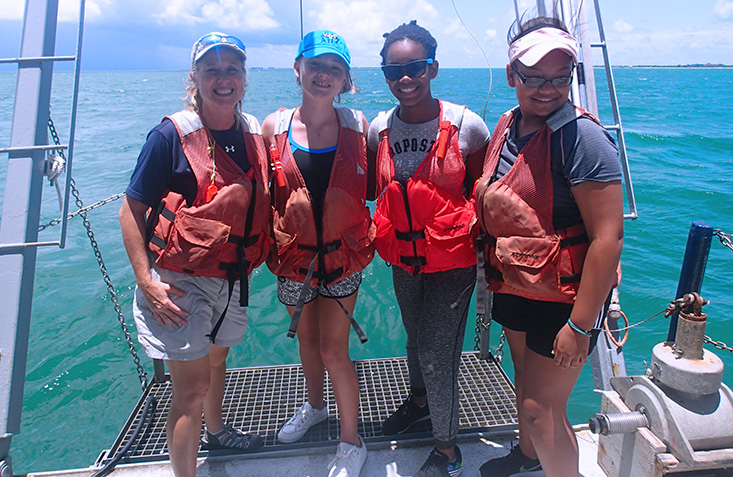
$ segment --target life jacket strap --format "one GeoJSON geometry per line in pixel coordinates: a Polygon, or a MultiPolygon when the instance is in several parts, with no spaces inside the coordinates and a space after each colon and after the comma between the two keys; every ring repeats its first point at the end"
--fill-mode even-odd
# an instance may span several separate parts
{"type": "Polygon", "coordinates": [[[425,239],[425,230],[419,230],[406,232],[395,231],[396,239],[409,242],[413,242],[418,240],[425,239]]]}
{"type": "Polygon", "coordinates": [[[577,283],[580,282],[581,277],[581,273],[578,273],[570,275],[560,276],[560,283],[563,284],[577,283]]]}
{"type": "Polygon", "coordinates": [[[560,248],[566,248],[579,245],[584,243],[588,243],[589,239],[586,233],[582,233],[582,234],[571,237],[566,238],[561,240],[560,244],[560,248]]]}
{"type": "Polygon", "coordinates": [[[174,212],[165,206],[165,202],[161,201],[161,206],[162,206],[159,210],[159,215],[161,215],[167,219],[172,222],[174,221],[176,216],[175,212],[174,212]]]}
{"type": "Polygon", "coordinates": [[[337,240],[328,244],[321,246],[313,246],[298,244],[297,247],[298,249],[310,251],[319,254],[327,254],[337,250],[343,245],[340,239],[337,240]]]}
{"type": "MultiPolygon", "coordinates": [[[[339,268],[329,273],[325,273],[321,271],[313,271],[311,274],[311,278],[317,278],[321,282],[331,283],[343,275],[344,270],[343,267],[339,267],[339,268]]],[[[299,268],[299,274],[308,276],[308,269],[303,268],[299,268]]],[[[306,283],[310,283],[309,279],[306,283]]]]}
{"type": "Polygon", "coordinates": [[[426,258],[419,256],[400,256],[400,262],[407,266],[417,267],[426,265],[426,258]]]}
{"type": "Polygon", "coordinates": [[[207,335],[213,345],[220,328],[222,325],[230,303],[236,281],[239,279],[240,285],[240,294],[239,303],[242,308],[248,306],[249,290],[248,270],[251,263],[246,259],[245,248],[257,242],[257,236],[251,236],[252,226],[255,208],[256,196],[256,183],[254,178],[250,178],[252,187],[252,196],[249,203],[247,214],[245,221],[245,237],[237,237],[241,240],[237,244],[237,262],[233,264],[224,262],[220,262],[219,269],[227,269],[228,293],[227,305],[218,319],[210,334],[207,335]],[[226,265],[228,268],[221,268],[226,265]]]}
{"type": "Polygon", "coordinates": [[[153,234],[149,239],[149,242],[158,247],[162,249],[166,249],[167,245],[167,241],[157,235],[153,234]]]}
{"type": "Polygon", "coordinates": [[[302,310],[305,304],[305,298],[308,288],[312,279],[318,255],[314,256],[305,272],[305,279],[302,287],[292,315],[291,316],[291,321],[287,336],[291,338],[295,337],[302,310]]]}

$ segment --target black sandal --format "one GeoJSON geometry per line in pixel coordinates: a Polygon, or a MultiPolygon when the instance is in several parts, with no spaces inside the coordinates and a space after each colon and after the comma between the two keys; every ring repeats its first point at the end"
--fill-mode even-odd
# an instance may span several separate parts
{"type": "Polygon", "coordinates": [[[264,444],[262,437],[253,433],[244,433],[227,423],[224,428],[215,434],[206,430],[205,435],[201,440],[201,447],[205,450],[226,450],[243,453],[248,452],[253,452],[261,448],[264,444]]]}

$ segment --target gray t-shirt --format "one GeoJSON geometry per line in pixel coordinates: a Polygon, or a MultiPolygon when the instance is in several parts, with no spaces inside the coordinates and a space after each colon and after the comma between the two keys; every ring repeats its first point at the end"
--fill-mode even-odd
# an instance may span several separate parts
{"type": "MultiPolygon", "coordinates": [[[[621,166],[618,157],[618,151],[612,138],[608,132],[588,117],[580,117],[577,121],[572,121],[551,135],[551,168],[553,184],[553,224],[556,229],[563,228],[579,223],[582,219],[570,188],[584,182],[609,182],[622,180],[621,166]]],[[[496,179],[500,178],[509,171],[521,149],[527,145],[534,133],[518,138],[516,136],[516,125],[520,119],[518,115],[512,125],[502,150],[497,170],[496,179]]]]}
{"type": "MultiPolygon", "coordinates": [[[[413,175],[428,153],[439,134],[439,117],[425,123],[409,124],[402,121],[399,117],[399,106],[392,116],[389,138],[390,147],[394,161],[395,179],[405,184],[413,175]]],[[[476,114],[469,110],[465,109],[458,136],[460,150],[465,162],[468,156],[484,147],[489,142],[489,131],[483,120],[476,114]]],[[[371,122],[367,139],[368,148],[373,151],[377,151],[379,143],[379,132],[388,126],[389,115],[380,115],[371,122]]]]}

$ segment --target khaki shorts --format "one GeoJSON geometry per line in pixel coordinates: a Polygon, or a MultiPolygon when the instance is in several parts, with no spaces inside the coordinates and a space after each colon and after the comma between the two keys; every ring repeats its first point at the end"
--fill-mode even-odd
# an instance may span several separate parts
{"type": "MultiPolygon", "coordinates": [[[[227,304],[228,297],[228,283],[225,279],[193,276],[162,269],[152,264],[151,271],[153,279],[169,284],[185,292],[185,296],[170,295],[171,300],[178,306],[189,313],[187,325],[177,328],[170,325],[161,326],[154,317],[141,291],[136,286],[133,304],[133,311],[139,340],[147,356],[154,359],[189,361],[198,359],[208,354],[210,341],[208,337],[227,304]]],[[[246,308],[239,305],[239,283],[236,282],[226,315],[216,337],[216,346],[231,347],[241,343],[248,323],[246,308]]]]}

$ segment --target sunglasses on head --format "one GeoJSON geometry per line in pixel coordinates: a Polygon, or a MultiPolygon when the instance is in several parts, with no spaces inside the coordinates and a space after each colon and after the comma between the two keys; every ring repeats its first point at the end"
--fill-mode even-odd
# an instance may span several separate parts
{"type": "Polygon", "coordinates": [[[511,67],[525,86],[532,88],[540,88],[547,82],[551,83],[553,87],[565,87],[571,85],[573,78],[572,73],[568,76],[557,77],[549,80],[542,77],[534,76],[526,76],[519,72],[515,65],[513,63],[511,67]]]}
{"type": "Polygon", "coordinates": [[[386,79],[390,81],[394,81],[398,80],[406,75],[412,78],[416,78],[425,74],[428,65],[433,64],[434,60],[431,58],[426,59],[417,60],[404,64],[392,64],[382,65],[381,68],[386,79]]]}
{"type": "Polygon", "coordinates": [[[246,52],[246,48],[244,44],[241,40],[234,36],[228,35],[223,35],[215,33],[211,33],[206,35],[205,35],[198,40],[199,47],[202,48],[206,47],[210,45],[227,44],[235,46],[240,49],[244,52],[246,52]]]}

